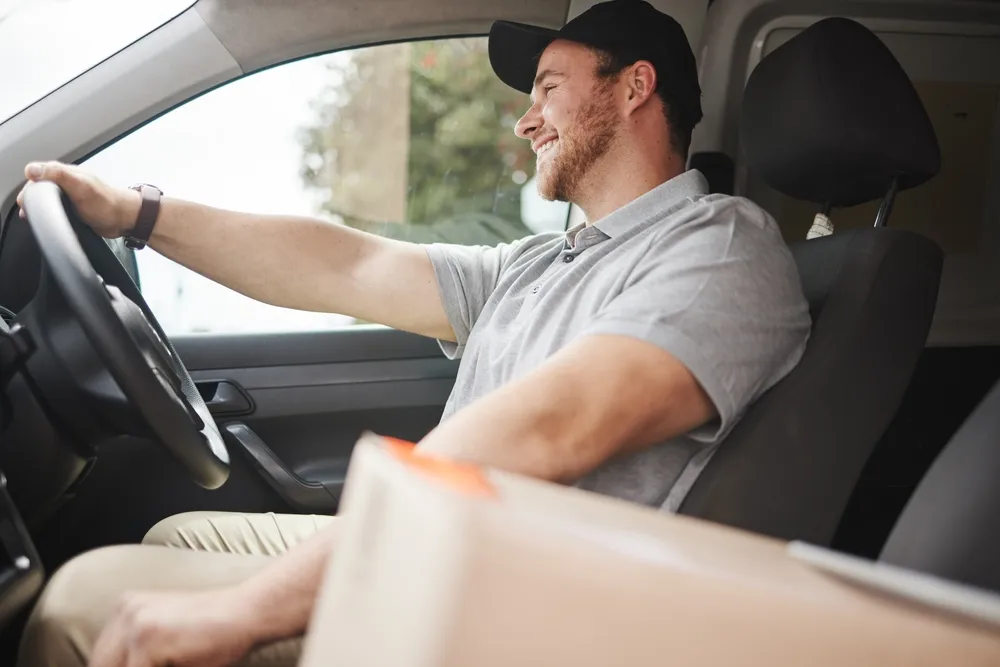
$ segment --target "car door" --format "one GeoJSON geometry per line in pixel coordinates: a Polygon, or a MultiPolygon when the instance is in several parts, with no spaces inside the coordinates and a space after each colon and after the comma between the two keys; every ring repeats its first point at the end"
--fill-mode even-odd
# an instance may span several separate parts
{"type": "MultiPolygon", "coordinates": [[[[452,38],[367,47],[290,62],[224,85],[167,113],[80,163],[108,183],[150,182],[170,195],[215,206],[265,214],[311,216],[374,233],[421,243],[499,244],[539,231],[565,229],[569,205],[542,201],[533,187],[534,157],[527,142],[514,137],[513,124],[528,105],[528,97],[507,88],[491,73],[484,38],[452,38]]],[[[191,271],[149,248],[134,254],[136,278],[143,295],[192,374],[226,436],[233,462],[231,478],[219,491],[198,490],[156,444],[128,439],[105,444],[95,467],[59,521],[92,525],[86,540],[95,544],[138,539],[157,519],[185,510],[219,510],[334,513],[353,444],[367,430],[416,442],[438,423],[455,379],[458,362],[446,358],[436,341],[336,314],[295,311],[254,301],[191,271]],[[110,511],[124,494],[132,500],[127,516],[110,511]],[[95,516],[116,516],[95,527],[95,516]]]]}
{"type": "MultiPolygon", "coordinates": [[[[74,7],[52,2],[29,5],[41,14],[0,40],[0,53],[33,53],[15,70],[13,97],[0,106],[0,181],[0,212],[10,222],[25,162],[44,158],[79,163],[114,185],[153,182],[171,196],[243,211],[313,216],[379,234],[422,243],[496,244],[539,231],[562,230],[582,217],[566,205],[542,201],[535,193],[531,149],[511,132],[530,100],[503,87],[489,69],[485,36],[496,19],[556,28],[593,4],[595,0],[544,0],[504,3],[481,0],[244,3],[227,0],[176,0],[140,7],[117,1],[74,7]],[[37,43],[58,43],[61,48],[34,52],[37,43]],[[77,29],[45,31],[72,23],[77,29]]],[[[161,517],[187,510],[332,512],[351,445],[363,429],[415,440],[437,425],[458,365],[443,357],[435,342],[337,315],[295,312],[261,305],[198,277],[147,248],[129,260],[144,295],[229,433],[233,472],[224,487],[209,492],[190,482],[157,443],[122,437],[102,444],[96,463],[35,538],[51,563],[94,546],[138,540],[161,517]]],[[[684,25],[691,43],[698,43],[707,0],[652,0],[684,25]]],[[[0,265],[0,302],[18,305],[38,264],[9,280],[0,265]]],[[[19,265],[32,263],[29,247],[19,265]]]]}

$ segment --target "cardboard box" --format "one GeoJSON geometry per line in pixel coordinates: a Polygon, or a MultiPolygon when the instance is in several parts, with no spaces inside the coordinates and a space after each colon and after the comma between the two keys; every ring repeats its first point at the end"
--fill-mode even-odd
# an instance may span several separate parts
{"type": "Polygon", "coordinates": [[[365,435],[353,454],[342,508],[343,540],[329,567],[306,640],[301,666],[467,667],[653,665],[879,665],[1000,665],[1000,597],[821,550],[775,540],[553,484],[420,456],[393,442],[365,435]]]}

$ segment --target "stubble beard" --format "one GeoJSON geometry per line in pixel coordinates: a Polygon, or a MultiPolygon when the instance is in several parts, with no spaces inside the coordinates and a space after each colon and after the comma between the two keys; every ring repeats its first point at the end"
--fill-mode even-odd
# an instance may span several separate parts
{"type": "Polygon", "coordinates": [[[558,154],[552,156],[549,164],[539,171],[537,182],[538,191],[542,198],[552,201],[574,201],[579,193],[580,186],[590,168],[609,151],[615,138],[616,119],[610,94],[611,86],[598,83],[595,87],[593,97],[578,110],[572,131],[559,136],[558,154]]]}

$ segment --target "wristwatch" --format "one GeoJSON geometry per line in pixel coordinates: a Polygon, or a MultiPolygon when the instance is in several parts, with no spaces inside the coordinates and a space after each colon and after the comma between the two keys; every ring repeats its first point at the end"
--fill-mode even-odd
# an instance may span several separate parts
{"type": "Polygon", "coordinates": [[[140,250],[146,246],[158,216],[162,191],[154,185],[139,183],[128,188],[139,192],[141,196],[140,208],[134,228],[124,236],[126,247],[136,250],[140,250]]]}

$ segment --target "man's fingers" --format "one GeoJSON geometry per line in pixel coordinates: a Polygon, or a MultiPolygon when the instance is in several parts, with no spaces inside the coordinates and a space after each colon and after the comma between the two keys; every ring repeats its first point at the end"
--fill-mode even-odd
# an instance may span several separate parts
{"type": "Polygon", "coordinates": [[[25,166],[25,177],[32,181],[43,180],[57,180],[62,172],[62,166],[56,162],[32,162],[25,166]]]}
{"type": "Polygon", "coordinates": [[[103,630],[94,646],[88,667],[126,667],[128,656],[126,639],[125,625],[120,615],[116,615],[103,630]]]}
{"type": "Polygon", "coordinates": [[[152,658],[144,648],[131,647],[123,664],[123,667],[157,667],[152,658]]]}
{"type": "Polygon", "coordinates": [[[24,172],[25,177],[31,181],[40,180],[44,175],[45,168],[43,163],[32,162],[26,165],[24,172]]]}
{"type": "Polygon", "coordinates": [[[24,187],[19,192],[16,199],[16,203],[19,209],[19,215],[20,219],[26,220],[27,216],[24,209],[24,187]]]}

